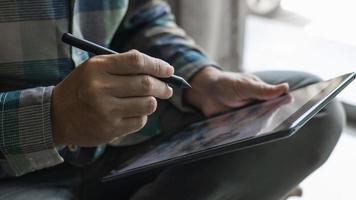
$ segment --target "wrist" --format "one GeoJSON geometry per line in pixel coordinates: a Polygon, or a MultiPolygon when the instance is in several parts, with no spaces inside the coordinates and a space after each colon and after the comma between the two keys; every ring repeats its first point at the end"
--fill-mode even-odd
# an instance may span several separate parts
{"type": "Polygon", "coordinates": [[[205,90],[209,89],[210,85],[217,80],[218,75],[221,73],[221,70],[211,66],[207,66],[196,74],[192,79],[190,82],[191,85],[193,89],[201,90],[205,90]]]}
{"type": "Polygon", "coordinates": [[[192,88],[186,90],[184,94],[184,101],[189,105],[199,108],[204,102],[208,100],[210,91],[211,91],[211,87],[217,79],[219,74],[221,73],[221,70],[211,66],[208,66],[203,69],[196,74],[189,82],[191,84],[192,88]]]}

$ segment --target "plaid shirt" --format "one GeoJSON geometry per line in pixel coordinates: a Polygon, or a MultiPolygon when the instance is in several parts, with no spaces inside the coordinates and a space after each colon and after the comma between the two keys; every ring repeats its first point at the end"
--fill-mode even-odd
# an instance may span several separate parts
{"type": "MultiPolygon", "coordinates": [[[[197,47],[176,24],[168,6],[165,2],[154,0],[32,0],[1,0],[0,5],[0,90],[1,119],[0,144],[0,177],[11,176],[18,176],[33,171],[56,165],[67,159],[76,164],[82,164],[79,155],[88,151],[94,158],[99,156],[104,150],[103,146],[88,150],[81,148],[70,151],[66,148],[58,152],[53,143],[50,108],[52,88],[77,66],[90,57],[87,53],[64,44],[59,40],[64,32],[73,32],[75,35],[122,52],[131,49],[137,49],[152,56],[165,60],[175,66],[177,74],[187,79],[199,70],[208,65],[215,65],[197,47]]],[[[155,123],[151,120],[148,124],[148,128],[125,139],[125,144],[136,143],[151,137],[157,133],[149,126],[155,123]]],[[[172,101],[178,108],[184,110],[181,100],[181,91],[176,91],[172,101]]],[[[158,125],[154,129],[159,129],[158,125]]]]}

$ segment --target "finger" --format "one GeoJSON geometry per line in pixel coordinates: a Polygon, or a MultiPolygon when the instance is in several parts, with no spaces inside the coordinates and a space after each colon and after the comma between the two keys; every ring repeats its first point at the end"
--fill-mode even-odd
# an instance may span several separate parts
{"type": "Polygon", "coordinates": [[[150,96],[152,97],[145,97],[125,98],[117,98],[113,99],[112,107],[113,106],[114,106],[113,113],[115,115],[119,114],[119,115],[124,117],[125,118],[132,117],[136,117],[148,115],[152,114],[156,109],[157,107],[157,101],[154,97],[150,96]]]}
{"type": "Polygon", "coordinates": [[[138,131],[144,127],[147,122],[147,116],[142,116],[138,117],[135,117],[125,118],[121,120],[120,127],[122,131],[126,133],[125,135],[126,135],[137,132],[138,131]]]}
{"type": "Polygon", "coordinates": [[[250,98],[254,99],[263,100],[267,100],[275,98],[289,91],[289,85],[286,83],[284,83],[276,85],[272,85],[264,83],[256,83],[258,84],[254,84],[250,89],[250,98]]]}
{"type": "Polygon", "coordinates": [[[119,75],[129,75],[146,74],[158,77],[164,78],[172,76],[174,72],[174,68],[166,62],[162,60],[149,56],[140,52],[136,50],[133,50],[128,52],[120,54],[100,56],[107,60],[104,65],[106,71],[112,74],[119,75]]]}
{"type": "Polygon", "coordinates": [[[170,98],[173,94],[173,89],[167,84],[151,76],[147,75],[139,75],[137,76],[108,76],[106,80],[106,84],[110,94],[113,96],[120,98],[129,97],[136,97],[151,96],[156,97],[162,99],[166,99],[170,98]]]}

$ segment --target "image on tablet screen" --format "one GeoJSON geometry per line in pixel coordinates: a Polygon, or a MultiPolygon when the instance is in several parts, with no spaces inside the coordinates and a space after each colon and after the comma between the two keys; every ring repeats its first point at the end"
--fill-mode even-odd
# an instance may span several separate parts
{"type": "Polygon", "coordinates": [[[197,152],[236,141],[246,140],[260,135],[267,134],[279,127],[294,113],[302,107],[314,97],[324,91],[331,84],[336,84],[332,82],[321,82],[289,93],[275,99],[263,102],[239,109],[192,125],[186,129],[176,134],[170,138],[146,152],[130,160],[120,169],[114,173],[120,173],[144,166],[197,152]]]}

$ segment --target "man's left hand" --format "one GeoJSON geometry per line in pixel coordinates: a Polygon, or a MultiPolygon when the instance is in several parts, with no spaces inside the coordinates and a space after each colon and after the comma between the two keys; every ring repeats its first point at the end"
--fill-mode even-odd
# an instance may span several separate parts
{"type": "Polygon", "coordinates": [[[213,67],[206,67],[195,76],[193,78],[190,82],[192,86],[192,89],[187,90],[184,97],[186,102],[202,111],[206,116],[210,116],[229,111],[229,110],[246,105],[257,100],[267,100],[275,98],[289,91],[289,87],[287,83],[275,85],[268,84],[264,82],[259,78],[252,74],[225,72],[219,70],[213,67]]]}

